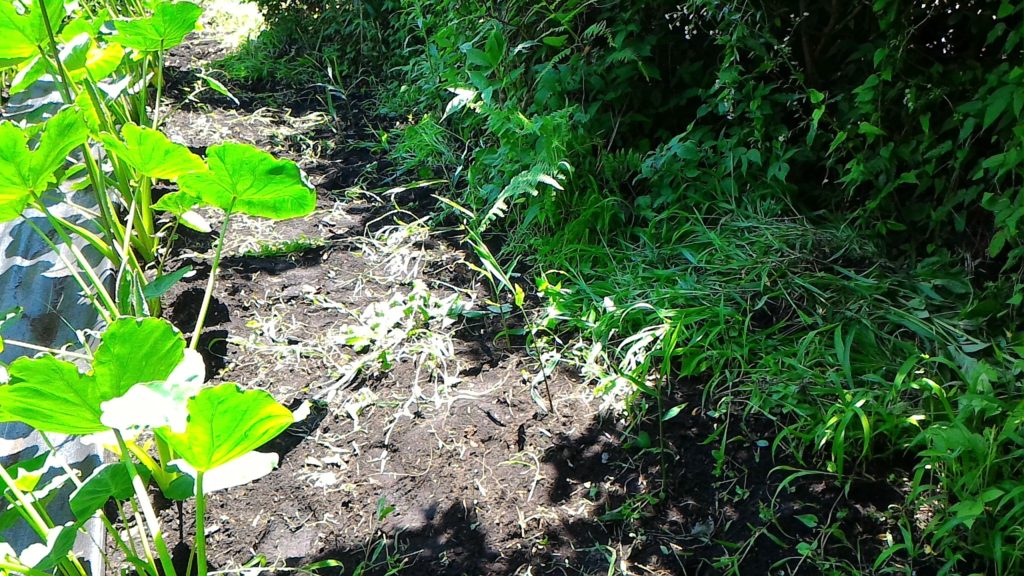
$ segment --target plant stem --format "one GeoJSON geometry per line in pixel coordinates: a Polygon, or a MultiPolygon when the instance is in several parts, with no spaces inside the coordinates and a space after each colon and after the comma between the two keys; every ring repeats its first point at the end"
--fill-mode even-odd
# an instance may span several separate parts
{"type": "MultiPolygon", "coordinates": [[[[105,514],[101,513],[95,515],[101,520],[107,533],[114,539],[115,543],[125,554],[128,559],[138,567],[139,555],[133,544],[130,548],[120,536],[117,530],[105,514]]],[[[59,465],[65,473],[71,480],[77,488],[81,488],[83,483],[78,476],[78,472],[72,468],[64,457],[60,456],[57,449],[46,433],[38,431],[42,439],[52,454],[56,456],[59,465]]],[[[158,576],[155,570],[150,572],[150,576],[158,576]]],[[[152,567],[142,563],[148,569],[152,567]]],[[[87,356],[81,355],[86,359],[91,359],[87,356]]],[[[119,512],[121,504],[118,502],[119,512]]],[[[93,542],[99,547],[101,544],[93,542]]],[[[86,574],[83,568],[82,574],[86,574]]],[[[7,344],[11,341],[5,341],[7,344]]]]}
{"type": "MultiPolygon", "coordinates": [[[[120,432],[115,428],[114,432],[122,457],[122,461],[126,464],[136,497],[132,504],[138,524],[139,518],[138,508],[142,508],[142,513],[154,541],[163,571],[163,576],[175,576],[176,572],[172,562],[170,554],[163,536],[159,520],[153,508],[144,484],[131,458],[129,449],[120,432]]],[[[155,567],[153,558],[146,539],[144,527],[139,523],[139,531],[143,535],[142,543],[149,563],[155,567]]]]}
{"type": "Polygon", "coordinates": [[[0,558],[0,572],[9,572],[12,574],[23,574],[27,576],[52,576],[51,574],[43,571],[36,570],[17,562],[13,563],[0,558]]]}
{"type": "Polygon", "coordinates": [[[157,129],[159,124],[160,103],[163,89],[164,78],[163,80],[163,50],[161,45],[161,49],[157,53],[156,89],[154,105],[154,110],[152,120],[152,128],[157,129]]]}
{"type": "Polygon", "coordinates": [[[61,220],[53,215],[45,204],[40,200],[36,202],[36,208],[43,212],[54,230],[61,238],[61,239],[75,258],[77,263],[88,278],[90,282],[113,315],[117,313],[117,307],[114,301],[104,287],[103,283],[96,274],[93,268],[77,246],[64,230],[61,220]]]}
{"type": "Polygon", "coordinates": [[[97,300],[97,295],[93,289],[97,287],[91,285],[82,278],[75,266],[50,239],[30,218],[24,219],[36,233],[51,249],[66,267],[104,322],[109,323],[117,309],[101,284],[97,291],[105,297],[101,297],[102,305],[97,300]]]}
{"type": "Polygon", "coordinates": [[[204,473],[198,470],[196,477],[196,544],[195,548],[197,560],[197,572],[198,576],[207,576],[207,569],[205,523],[206,501],[203,487],[204,473]]]}
{"type": "Polygon", "coordinates": [[[224,221],[221,228],[213,263],[210,272],[204,296],[190,343],[190,349],[197,350],[200,337],[212,297],[212,295],[225,241],[225,237],[228,231],[234,203],[234,199],[225,214],[224,221]]]}
{"type": "Polygon", "coordinates": [[[27,515],[33,528],[40,537],[45,541],[49,526],[25,495],[19,488],[4,466],[0,466],[0,478],[5,484],[27,515]]]}
{"type": "Polygon", "coordinates": [[[551,413],[558,416],[553,400],[549,382],[546,371],[546,368],[540,348],[536,340],[536,331],[531,328],[530,320],[524,307],[519,307],[523,319],[526,333],[524,336],[527,340],[527,346],[533,348],[533,352],[536,356],[539,364],[551,413]]]}
{"type": "Polygon", "coordinates": [[[51,348],[8,338],[4,338],[3,341],[6,346],[12,346],[40,352],[46,352],[56,356],[65,356],[71,358],[89,361],[93,360],[91,355],[51,348]]]}
{"type": "Polygon", "coordinates": [[[60,52],[57,46],[50,18],[44,1],[36,4],[40,12],[47,34],[50,49],[54,58],[54,63],[61,80],[60,84],[62,95],[66,104],[70,104],[74,102],[74,96],[69,78],[60,59],[60,52]]]}

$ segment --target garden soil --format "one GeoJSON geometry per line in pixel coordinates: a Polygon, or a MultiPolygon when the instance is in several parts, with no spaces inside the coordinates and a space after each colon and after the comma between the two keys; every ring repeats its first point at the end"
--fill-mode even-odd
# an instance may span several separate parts
{"type": "MultiPolygon", "coordinates": [[[[352,371],[353,362],[365,359],[343,337],[367,306],[424,287],[436,298],[454,297],[485,311],[489,290],[467,263],[474,257],[459,240],[458,228],[434,226],[423,217],[434,206],[436,189],[397,178],[381,154],[375,133],[395,128],[402,119],[374,116],[372,101],[351,93],[337,117],[330,116],[321,89],[293,90],[264,86],[228,86],[239,104],[205,86],[198,69],[224,52],[209,35],[181,47],[169,57],[169,109],[164,130],[197,152],[224,139],[248,142],[298,162],[318,191],[318,208],[311,217],[279,223],[234,220],[202,347],[211,380],[267,390],[285,404],[309,414],[264,449],[279,454],[280,466],[264,479],[212,495],[207,513],[211,569],[282,568],[333,574],[525,575],[530,574],[810,574],[804,554],[830,555],[838,565],[869,566],[889,536],[900,533],[891,520],[903,501],[900,469],[886,470],[840,486],[826,473],[800,474],[795,459],[772,453],[771,422],[739,417],[739,406],[710,405],[698,382],[674,382],[666,406],[683,406],[669,421],[625,430],[615,407],[603,409],[592,383],[563,368],[539,379],[540,364],[519,339],[500,334],[514,319],[470,314],[436,330],[434,345],[446,353],[440,365],[418,348],[401,350],[388,359],[392,366],[352,371]],[[834,526],[832,533],[814,529],[816,525],[834,526]]],[[[192,266],[196,272],[167,295],[165,314],[187,334],[192,328],[211,262],[216,232],[204,235],[181,229],[167,269],[192,266]]],[[[161,518],[180,562],[187,563],[194,511],[165,503],[161,518]]],[[[216,231],[219,215],[206,213],[216,231]]]]}

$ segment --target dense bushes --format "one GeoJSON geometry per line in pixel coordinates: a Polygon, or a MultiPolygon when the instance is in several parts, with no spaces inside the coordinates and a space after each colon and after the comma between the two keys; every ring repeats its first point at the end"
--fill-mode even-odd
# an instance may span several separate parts
{"type": "Polygon", "coordinates": [[[1023,571],[1024,486],[1021,482],[1021,340],[1017,335],[1024,247],[1018,226],[1024,213],[1024,2],[771,0],[755,4],[740,0],[497,2],[390,0],[330,4],[261,2],[277,22],[276,35],[300,24],[304,33],[290,38],[305,59],[354,79],[375,77],[383,107],[412,120],[390,149],[401,170],[446,175],[454,212],[465,218],[482,259],[493,257],[482,239],[497,232],[507,237],[491,265],[528,262],[547,305],[532,332],[539,346],[598,380],[602,392],[624,394],[638,419],[659,388],[684,375],[706,379],[708,402],[771,413],[782,425],[776,447],[802,455],[824,448],[828,457],[807,459],[844,475],[883,455],[908,454],[917,467],[907,510],[933,511],[923,522],[933,553],[908,540],[893,547],[893,559],[938,555],[950,571],[986,569],[1002,574],[1023,571]]]}

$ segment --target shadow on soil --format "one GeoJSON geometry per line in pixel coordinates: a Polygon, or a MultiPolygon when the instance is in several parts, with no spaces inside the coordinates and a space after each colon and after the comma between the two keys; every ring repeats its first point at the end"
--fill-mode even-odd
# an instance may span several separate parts
{"type": "MultiPolygon", "coordinates": [[[[409,530],[378,530],[377,537],[361,546],[338,546],[316,556],[309,565],[342,563],[316,570],[327,575],[429,574],[438,576],[551,574],[572,575],[617,573],[630,567],[643,567],[639,573],[701,575],[724,574],[819,574],[823,563],[867,569],[880,551],[877,535],[891,529],[885,511],[902,503],[902,496],[883,479],[862,478],[843,486],[823,474],[794,475],[793,463],[775,459],[753,439],[748,443],[737,440],[751,431],[740,431],[726,445],[721,474],[716,474],[715,449],[719,447],[713,419],[699,410],[685,411],[663,430],[663,441],[644,449],[622,447],[623,432],[608,422],[596,420],[580,432],[557,434],[541,459],[548,472],[538,509],[552,519],[538,523],[520,517],[518,526],[485,526],[474,511],[473,501],[425,504],[421,510],[423,526],[409,530]],[[808,525],[812,516],[817,524],[838,526],[851,540],[844,542],[808,525]],[[816,547],[806,558],[795,551],[801,541],[816,547]]],[[[646,430],[653,438],[658,426],[652,423],[646,430]]]]}

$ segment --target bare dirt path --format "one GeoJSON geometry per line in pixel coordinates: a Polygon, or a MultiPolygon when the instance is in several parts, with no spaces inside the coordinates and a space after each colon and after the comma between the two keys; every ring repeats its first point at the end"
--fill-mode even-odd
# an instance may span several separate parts
{"type": "MultiPolygon", "coordinates": [[[[372,145],[374,129],[389,128],[394,120],[372,116],[368,102],[348,101],[344,117],[332,118],[315,92],[229,86],[240,105],[204,86],[196,71],[223,51],[215,40],[200,37],[168,58],[171,100],[164,131],[198,152],[224,139],[250,142],[299,163],[319,192],[318,210],[308,218],[272,224],[241,220],[229,231],[228,250],[202,350],[215,379],[265,389],[293,408],[309,402],[310,415],[269,446],[281,456],[279,469],[253,484],[213,495],[209,505],[211,565],[231,570],[250,563],[272,567],[324,567],[335,573],[406,574],[734,574],[801,573],[804,565],[795,544],[818,538],[807,518],[833,519],[839,513],[848,538],[865,540],[864,550],[877,549],[878,535],[892,529],[885,509],[900,502],[900,493],[868,482],[847,496],[824,475],[807,475],[782,486],[763,430],[746,428],[702,408],[699,385],[682,383],[671,402],[687,406],[664,428],[664,442],[646,446],[635,441],[644,430],[623,431],[611,417],[602,417],[592,386],[561,370],[548,377],[556,411],[548,412],[536,363],[516,340],[499,336],[505,324],[499,315],[485,313],[487,292],[467,266],[455,234],[428,226],[429,188],[402,188],[388,179],[387,164],[372,145]]],[[[210,262],[214,236],[182,231],[170,269],[191,264],[198,273],[178,286],[167,300],[167,316],[186,332],[192,326],[210,262]]],[[[167,526],[190,533],[191,510],[164,510],[167,526]]],[[[814,547],[856,561],[846,543],[813,541],[814,547]]]]}

